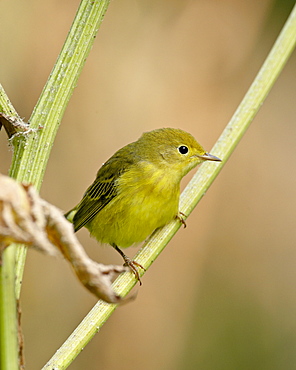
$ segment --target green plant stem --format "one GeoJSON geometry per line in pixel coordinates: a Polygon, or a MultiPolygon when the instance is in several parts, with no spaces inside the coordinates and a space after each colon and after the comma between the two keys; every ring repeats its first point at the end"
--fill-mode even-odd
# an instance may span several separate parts
{"type": "Polygon", "coordinates": [[[0,345],[0,368],[4,370],[15,370],[19,369],[18,349],[17,316],[17,303],[15,297],[15,276],[10,273],[14,271],[15,263],[15,258],[16,258],[14,249],[7,249],[5,252],[5,262],[0,268],[0,345]]]}
{"type": "MultiPolygon", "coordinates": [[[[20,181],[29,183],[33,183],[36,188],[40,189],[47,163],[54,140],[66,107],[75,87],[98,30],[109,4],[110,0],[100,0],[94,1],[86,0],[82,0],[73,23],[61,52],[46,84],[31,116],[29,121],[31,128],[36,130],[36,134],[32,134],[25,140],[17,140],[14,155],[10,172],[10,176],[20,181]]],[[[25,260],[26,248],[18,248],[17,271],[17,279],[16,284],[18,293],[22,277],[25,260]]]]}
{"type": "MultiPolygon", "coordinates": [[[[15,293],[15,276],[14,272],[15,268],[16,254],[14,248],[8,248],[4,252],[2,256],[0,256],[0,368],[4,370],[8,369],[11,370],[15,370],[19,369],[18,331],[17,322],[17,303],[15,293]]],[[[16,111],[5,92],[1,84],[0,85],[0,111],[10,116],[19,117],[16,111]]]]}
{"type": "Polygon", "coordinates": [[[9,99],[2,85],[0,83],[0,112],[4,113],[11,116],[18,117],[18,115],[15,109],[9,99]]]}
{"type": "MultiPolygon", "coordinates": [[[[287,61],[295,46],[296,38],[296,6],[295,6],[281,33],[254,81],[240,105],[211,152],[224,160],[221,164],[206,162],[201,166],[182,194],[180,204],[180,210],[188,216],[219,173],[252,121],[287,61]]],[[[109,304],[99,301],[65,342],[42,369],[65,369],[70,364],[106,321],[116,308],[115,304],[109,304]]],[[[157,257],[181,226],[180,221],[173,221],[153,234],[137,254],[135,260],[147,269],[157,257]]],[[[134,276],[129,271],[119,276],[114,283],[115,292],[125,297],[136,283],[134,276]]]]}
{"type": "MultiPolygon", "coordinates": [[[[97,32],[102,21],[110,0],[82,0],[71,28],[61,52],[30,118],[31,133],[17,136],[13,139],[14,154],[10,171],[10,176],[20,181],[34,184],[37,189],[41,187],[42,180],[51,150],[58,128],[67,105],[89,52],[93,44],[97,32]]],[[[6,323],[5,331],[1,325],[0,332],[1,346],[0,344],[1,370],[14,369],[14,365],[18,360],[17,335],[16,337],[17,325],[16,301],[19,297],[26,254],[26,248],[12,245],[3,252],[2,260],[0,294],[0,323],[6,323]]],[[[0,92],[0,105],[8,115],[17,114],[11,107],[3,89],[0,92]]]]}

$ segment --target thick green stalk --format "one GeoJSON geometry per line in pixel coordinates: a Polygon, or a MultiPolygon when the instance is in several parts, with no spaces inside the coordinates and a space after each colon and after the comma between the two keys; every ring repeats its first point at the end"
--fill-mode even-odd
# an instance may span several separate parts
{"type": "MultiPolygon", "coordinates": [[[[223,160],[222,164],[206,162],[201,166],[181,196],[180,210],[188,216],[205,193],[226,162],[252,121],[288,59],[295,46],[296,38],[296,6],[295,6],[281,33],[262,67],[242,102],[211,152],[223,160]]],[[[55,354],[42,369],[65,369],[74,359],[102,326],[117,306],[99,301],[55,354]]],[[[173,221],[162,229],[155,232],[136,255],[136,261],[147,269],[157,257],[180,227],[180,221],[173,221]]],[[[122,296],[126,296],[135,284],[135,279],[132,273],[128,272],[121,275],[114,283],[114,289],[122,296]]]]}
{"type": "Polygon", "coordinates": [[[86,59],[93,44],[94,40],[107,8],[109,1],[98,1],[82,0],[79,9],[61,52],[31,116],[30,120],[30,128],[37,130],[35,135],[31,135],[26,139],[22,137],[16,141],[21,143],[15,151],[10,173],[11,176],[21,181],[32,182],[38,188],[40,188],[43,176],[49,156],[51,147],[68,102],[76,85],[77,81],[86,59]]]}
{"type": "MultiPolygon", "coordinates": [[[[32,114],[30,120],[30,127],[33,131],[28,134],[17,136],[13,139],[14,154],[10,172],[11,177],[24,182],[33,183],[39,190],[52,146],[60,123],[67,105],[89,52],[93,44],[97,32],[102,21],[110,0],[82,0],[71,28],[61,52],[32,114]]],[[[0,344],[1,370],[13,369],[18,360],[18,350],[16,333],[17,329],[16,300],[19,296],[22,276],[26,253],[26,249],[22,247],[11,246],[3,252],[2,260],[0,294],[0,321],[1,325],[0,330],[1,346],[0,344]]],[[[6,114],[13,115],[4,93],[0,88],[0,106],[6,114]]]]}
{"type": "MultiPolygon", "coordinates": [[[[86,0],[82,0],[73,23],[61,52],[32,114],[30,120],[30,127],[37,132],[30,135],[27,140],[18,140],[10,172],[11,177],[24,182],[33,183],[38,190],[40,188],[52,146],[60,123],[69,100],[77,83],[77,81],[93,43],[96,35],[105,13],[109,4],[110,0],[100,0],[94,1],[86,0]]],[[[16,284],[18,293],[22,277],[25,260],[26,248],[18,248],[17,271],[17,279],[16,284]]]]}

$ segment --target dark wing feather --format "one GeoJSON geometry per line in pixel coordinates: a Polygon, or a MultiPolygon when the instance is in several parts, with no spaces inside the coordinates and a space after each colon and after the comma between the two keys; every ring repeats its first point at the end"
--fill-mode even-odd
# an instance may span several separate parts
{"type": "Polygon", "coordinates": [[[115,181],[103,182],[105,181],[100,182],[97,178],[94,183],[89,187],[82,200],[77,207],[77,211],[73,219],[74,230],[77,231],[84,226],[94,218],[100,210],[106,206],[116,195],[117,192],[116,189],[115,181]]]}
{"type": "Polygon", "coordinates": [[[97,176],[94,182],[87,190],[83,198],[76,208],[76,212],[73,220],[74,230],[77,231],[88,223],[117,195],[117,188],[116,181],[120,176],[134,161],[128,159],[132,157],[128,155],[125,156],[121,154],[130,154],[130,149],[127,153],[121,153],[121,151],[133,148],[128,148],[132,144],[120,150],[104,164],[98,172],[97,176]]]}

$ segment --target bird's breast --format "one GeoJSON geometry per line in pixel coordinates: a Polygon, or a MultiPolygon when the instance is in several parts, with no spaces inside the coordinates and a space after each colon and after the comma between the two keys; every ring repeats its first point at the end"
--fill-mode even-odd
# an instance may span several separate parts
{"type": "Polygon", "coordinates": [[[144,240],[156,229],[168,223],[178,214],[179,198],[179,182],[173,180],[164,171],[160,171],[150,166],[145,166],[141,168],[132,169],[126,172],[119,177],[116,185],[118,193],[106,207],[101,211],[98,214],[88,227],[93,235],[100,241],[104,243],[115,244],[121,247],[126,247],[144,240]]]}

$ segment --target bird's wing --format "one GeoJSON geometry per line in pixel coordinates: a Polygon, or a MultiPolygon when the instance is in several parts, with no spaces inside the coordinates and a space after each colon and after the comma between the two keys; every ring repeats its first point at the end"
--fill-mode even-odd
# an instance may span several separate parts
{"type": "Polygon", "coordinates": [[[76,212],[73,218],[74,231],[77,231],[88,223],[117,195],[117,180],[126,170],[130,163],[127,161],[122,161],[114,156],[110,160],[105,163],[98,172],[97,176],[94,182],[87,190],[83,198],[76,208],[76,212]]]}

